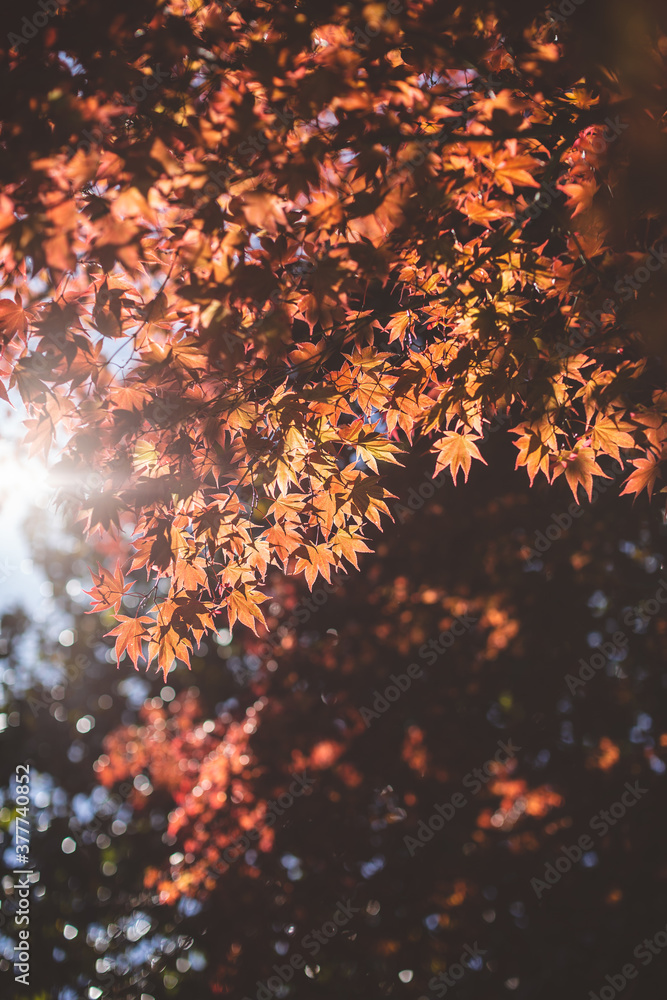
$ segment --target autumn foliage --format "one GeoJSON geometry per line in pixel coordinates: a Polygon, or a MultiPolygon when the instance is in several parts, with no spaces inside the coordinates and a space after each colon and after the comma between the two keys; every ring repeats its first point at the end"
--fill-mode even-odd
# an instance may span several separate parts
{"type": "Polygon", "coordinates": [[[309,586],[351,567],[368,548],[368,531],[393,515],[382,471],[414,452],[431,454],[431,470],[467,480],[473,463],[483,462],[488,431],[515,435],[516,463],[533,480],[564,477],[578,501],[621,460],[627,494],[660,490],[667,428],[661,241],[665,234],[665,128],[667,43],[659,4],[590,4],[577,14],[579,29],[528,4],[462,4],[417,0],[389,4],[124,2],[111,4],[70,0],[31,41],[5,50],[2,106],[4,187],[0,196],[2,394],[13,399],[16,389],[28,412],[28,439],[36,451],[63,450],[58,469],[65,491],[83,510],[87,530],[119,534],[126,557],[118,568],[100,567],[91,592],[97,610],[114,610],[117,651],[169,671],[176,659],[185,660],[226,611],[228,623],[263,629],[266,573],[272,565],[305,576],[309,586]],[[143,597],[135,616],[125,615],[121,601],[133,585],[143,597]]]}

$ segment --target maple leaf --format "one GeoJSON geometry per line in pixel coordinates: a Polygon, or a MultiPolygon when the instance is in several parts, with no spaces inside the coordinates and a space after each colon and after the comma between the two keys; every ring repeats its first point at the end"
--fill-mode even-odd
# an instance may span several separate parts
{"type": "Polygon", "coordinates": [[[117,614],[116,617],[119,624],[105,635],[110,636],[116,636],[115,653],[118,664],[126,650],[136,670],[138,666],[137,660],[142,656],[142,640],[147,639],[149,635],[144,625],[153,623],[153,619],[146,616],[140,616],[135,618],[117,614]]]}
{"type": "Polygon", "coordinates": [[[205,560],[201,558],[190,560],[176,559],[174,567],[173,576],[176,586],[186,591],[196,592],[199,587],[204,587],[207,582],[207,577],[205,565],[205,560]]]}
{"type": "Polygon", "coordinates": [[[303,537],[295,528],[293,523],[286,522],[285,528],[280,524],[276,524],[266,531],[265,537],[268,544],[275,552],[277,557],[285,567],[290,556],[299,545],[303,543],[303,537]]]}
{"type": "Polygon", "coordinates": [[[139,412],[151,397],[149,390],[144,385],[131,384],[128,384],[112,389],[109,394],[109,398],[118,409],[139,412]]]}
{"type": "Polygon", "coordinates": [[[87,520],[87,530],[92,532],[98,525],[108,532],[112,525],[120,527],[120,513],[126,506],[124,502],[110,491],[104,491],[91,498],[86,504],[82,505],[84,510],[90,510],[87,520]]]}
{"type": "Polygon", "coordinates": [[[8,299],[0,299],[0,336],[1,346],[0,353],[15,336],[25,339],[28,328],[28,321],[27,316],[22,306],[21,298],[17,290],[14,300],[8,299]]]}
{"type": "Polygon", "coordinates": [[[593,476],[597,475],[603,478],[610,478],[597,464],[594,450],[590,447],[582,446],[568,453],[562,454],[553,469],[553,481],[564,473],[576,501],[578,501],[578,486],[582,484],[590,502],[593,488],[593,476]]]}
{"type": "Polygon", "coordinates": [[[338,225],[343,220],[343,212],[340,204],[340,200],[334,192],[329,193],[316,193],[308,207],[308,211],[311,216],[321,227],[332,228],[338,225]]]}
{"type": "Polygon", "coordinates": [[[244,193],[242,200],[242,210],[250,226],[265,229],[271,233],[276,233],[279,226],[285,224],[284,203],[274,194],[268,191],[263,191],[258,188],[253,191],[244,193]]]}
{"type": "Polygon", "coordinates": [[[633,425],[610,417],[600,415],[591,431],[591,445],[595,451],[601,451],[613,457],[617,462],[621,463],[620,448],[635,448],[635,440],[629,432],[633,430],[633,425]]]}
{"type": "Polygon", "coordinates": [[[211,604],[198,599],[196,589],[181,596],[174,597],[170,605],[173,610],[170,621],[170,626],[178,631],[181,636],[186,628],[198,644],[206,631],[214,629],[211,604]]]}
{"type": "Polygon", "coordinates": [[[339,510],[337,501],[335,495],[325,490],[323,492],[314,494],[310,502],[310,506],[313,510],[319,524],[327,534],[331,531],[339,510]]]}
{"type": "Polygon", "coordinates": [[[268,513],[276,518],[277,521],[284,521],[299,522],[301,513],[303,509],[305,502],[308,498],[307,494],[299,493],[289,493],[278,496],[268,509],[268,513]]]}
{"type": "Polygon", "coordinates": [[[393,456],[403,449],[390,441],[383,435],[362,429],[357,438],[355,445],[357,454],[374,473],[378,474],[377,460],[396,464],[402,464],[393,456]]]}
{"type": "MultiPolygon", "coordinates": [[[[540,166],[539,162],[527,155],[508,155],[509,143],[507,149],[496,152],[493,157],[481,159],[492,172],[494,180],[505,193],[512,195],[514,191],[514,185],[536,187],[540,187],[538,183],[529,171],[534,170],[540,166]]],[[[516,151],[516,141],[512,141],[512,148],[516,151]]]]}
{"type": "Polygon", "coordinates": [[[119,560],[113,574],[98,563],[99,574],[92,573],[94,584],[90,591],[84,592],[96,602],[94,606],[88,613],[111,609],[119,613],[123,597],[131,590],[133,583],[126,583],[119,560]]]}
{"type": "Polygon", "coordinates": [[[549,479],[549,462],[552,451],[557,445],[554,428],[547,420],[534,425],[520,425],[511,432],[520,435],[514,443],[519,450],[516,462],[515,468],[526,467],[531,487],[537,474],[540,471],[549,479]]]}
{"type": "Polygon", "coordinates": [[[337,555],[341,555],[359,569],[357,553],[371,552],[372,551],[362,538],[355,534],[347,530],[341,529],[334,534],[332,541],[332,551],[337,555]]]}
{"type": "Polygon", "coordinates": [[[237,619],[257,634],[257,625],[266,625],[263,614],[259,607],[259,603],[268,599],[266,595],[262,594],[254,588],[245,585],[239,589],[232,591],[226,599],[230,632],[237,619]]]}
{"type": "Polygon", "coordinates": [[[599,104],[600,98],[593,95],[592,91],[588,88],[583,80],[577,83],[571,90],[565,93],[565,97],[579,108],[586,109],[599,104]]]}
{"type": "Polygon", "coordinates": [[[572,219],[583,213],[591,208],[594,197],[598,190],[598,186],[594,179],[586,177],[571,183],[563,183],[559,187],[567,196],[567,206],[573,209],[572,214],[572,219]]]}
{"type": "Polygon", "coordinates": [[[180,660],[190,667],[190,654],[192,650],[192,644],[188,638],[181,635],[169,624],[161,624],[159,618],[156,622],[151,619],[151,624],[147,625],[148,642],[146,659],[148,669],[155,658],[157,659],[158,669],[162,670],[165,682],[173,666],[180,660]]]}
{"type": "Polygon", "coordinates": [[[383,513],[392,516],[384,500],[385,497],[395,496],[385,491],[377,480],[366,477],[359,477],[350,491],[346,502],[341,503],[342,508],[357,514],[361,518],[368,518],[377,528],[381,527],[380,514],[383,513]]]}
{"type": "Polygon", "coordinates": [[[636,467],[625,483],[620,495],[633,493],[638,496],[645,488],[650,499],[651,498],[660,470],[660,464],[658,459],[654,456],[649,456],[651,457],[635,459],[632,464],[636,467]]]}
{"type": "Polygon", "coordinates": [[[441,439],[435,443],[434,448],[438,453],[435,471],[435,475],[445,468],[450,468],[453,480],[456,482],[458,470],[463,469],[465,482],[467,482],[473,457],[487,465],[486,461],[482,456],[475,442],[480,436],[476,434],[465,435],[454,431],[446,431],[441,439]]]}
{"type": "Polygon", "coordinates": [[[494,201],[489,199],[482,201],[477,198],[470,196],[465,202],[462,208],[471,222],[487,227],[490,222],[508,217],[512,215],[511,210],[500,202],[494,201]]]}
{"type": "Polygon", "coordinates": [[[49,390],[41,377],[46,374],[45,370],[38,356],[34,355],[22,358],[13,364],[10,385],[15,384],[18,388],[24,404],[28,405],[45,401],[49,390]]]}
{"type": "Polygon", "coordinates": [[[103,336],[114,338],[121,336],[123,331],[122,313],[123,299],[123,290],[118,288],[109,288],[106,278],[99,287],[96,297],[95,305],[92,314],[92,321],[103,336]]]}
{"type": "Polygon", "coordinates": [[[412,318],[412,314],[410,310],[405,311],[395,314],[388,323],[387,328],[389,335],[389,344],[398,339],[402,347],[412,318]]]}
{"type": "Polygon", "coordinates": [[[328,546],[324,544],[318,545],[310,545],[306,544],[294,552],[296,559],[295,572],[304,572],[308,585],[311,590],[318,575],[322,575],[331,583],[331,566],[335,564],[334,556],[328,546]]]}
{"type": "Polygon", "coordinates": [[[28,430],[23,441],[30,446],[30,455],[41,452],[47,457],[50,450],[55,434],[56,430],[54,425],[51,421],[37,418],[30,418],[25,420],[25,425],[28,430]]]}

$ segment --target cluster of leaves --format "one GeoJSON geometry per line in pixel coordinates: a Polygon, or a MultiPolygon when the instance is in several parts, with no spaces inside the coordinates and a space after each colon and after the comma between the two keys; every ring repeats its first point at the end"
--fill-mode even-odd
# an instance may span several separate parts
{"type": "MultiPolygon", "coordinates": [[[[57,601],[70,620],[76,643],[64,648],[46,636],[38,658],[72,664],[82,653],[89,662],[72,683],[35,716],[19,695],[6,708],[23,716],[2,735],[6,775],[25,759],[68,793],[67,806],[36,809],[31,851],[47,894],[31,901],[31,942],[40,953],[30,985],[58,1000],[100,989],[105,998],[256,996],[262,983],[300,952],[309,964],[289,981],[289,997],[364,1000],[369,996],[437,996],[428,984],[477,942],[484,955],[461,982],[462,997],[537,996],[558,1000],[574,984],[582,997],[598,991],[642,939],[664,929],[667,735],[667,624],[663,610],[650,614],[665,559],[666,534],[644,496],[635,504],[609,489],[537,560],[534,540],[572,501],[563,478],[552,487],[504,472],[513,445],[497,434],[486,445],[487,462],[461,491],[448,481],[417,515],[403,520],[305,623],[293,625],[309,596],[306,580],[270,571],[267,623],[278,640],[271,648],[244,626],[202,644],[192,657],[192,672],[180,663],[164,689],[161,676],[138,676],[127,661],[109,678],[104,622],[68,597],[67,580],[83,572],[83,563],[36,545],[35,558],[49,566],[57,601]],[[596,850],[538,898],[531,884],[588,832],[596,850]],[[627,636],[623,659],[614,660],[573,691],[566,679],[620,630],[627,636]],[[591,818],[619,800],[627,781],[647,794],[603,835],[590,829],[591,818]],[[366,726],[363,714],[413,661],[423,675],[366,726]],[[468,801],[423,847],[408,849],[435,811],[459,792],[468,801]],[[340,900],[359,910],[316,954],[301,941],[331,921],[340,900]],[[465,777],[494,757],[498,739],[521,748],[507,768],[493,765],[489,781],[478,788],[465,777]],[[313,783],[311,794],[297,798],[270,824],[266,812],[304,768],[313,783]],[[464,614],[472,625],[435,659],[419,653],[464,614]],[[83,807],[106,801],[127,800],[95,829],[83,807]],[[137,943],[118,931],[138,911],[151,926],[137,943]],[[96,727],[82,735],[75,725],[84,713],[96,717],[96,727]],[[181,962],[197,950],[208,962],[200,971],[181,962]],[[139,712],[126,701],[131,688],[146,694],[139,712]],[[67,835],[78,842],[73,855],[60,850],[67,835]],[[80,931],[71,941],[61,934],[65,921],[80,931]],[[189,939],[173,953],[162,948],[179,937],[189,939]]],[[[658,956],[637,981],[639,998],[657,996],[665,972],[658,956]]],[[[393,469],[388,488],[402,498],[425,470],[393,469]]],[[[5,933],[13,934],[11,896],[4,902],[5,933]]]]}
{"type": "Polygon", "coordinates": [[[431,451],[436,469],[468,475],[486,430],[501,416],[518,441],[517,466],[552,481],[564,474],[576,498],[622,454],[635,465],[625,490],[652,493],[659,476],[667,432],[667,398],[662,389],[664,281],[634,282],[631,296],[610,297],[617,280],[638,268],[663,235],[667,42],[658,5],[646,0],[605,20],[599,3],[578,13],[600,37],[589,52],[575,30],[522,3],[453,5],[437,0],[342,6],[306,0],[297,5],[256,0],[191,5],[182,0],[114,4],[73,0],[31,41],[5,52],[5,99],[0,107],[7,182],[0,198],[3,285],[12,296],[0,300],[1,384],[18,391],[30,413],[28,438],[37,450],[64,443],[63,481],[82,493],[88,529],[132,535],[129,566],[95,577],[96,606],[118,614],[117,650],[168,670],[191,652],[221,612],[255,629],[263,625],[263,585],[270,566],[305,575],[309,585],[353,564],[365,550],[367,527],[390,513],[380,467],[414,448],[431,451]],[[151,584],[134,619],[120,615],[128,572],[141,569],[151,584]]]}

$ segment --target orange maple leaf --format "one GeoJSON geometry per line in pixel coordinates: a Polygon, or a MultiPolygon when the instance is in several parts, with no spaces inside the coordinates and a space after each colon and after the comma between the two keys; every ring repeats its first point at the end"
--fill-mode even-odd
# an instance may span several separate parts
{"type": "Polygon", "coordinates": [[[437,442],[434,447],[439,451],[435,471],[435,476],[443,469],[449,467],[455,483],[460,467],[464,472],[464,479],[467,483],[473,457],[486,465],[486,461],[482,456],[475,442],[479,435],[467,435],[452,431],[446,431],[441,440],[437,442]]]}
{"type": "Polygon", "coordinates": [[[25,340],[25,336],[28,328],[28,323],[26,314],[22,307],[20,294],[16,292],[15,299],[0,299],[0,353],[14,336],[18,336],[25,340]]]}
{"type": "Polygon", "coordinates": [[[651,498],[659,471],[659,460],[652,456],[648,458],[640,458],[633,461],[635,468],[624,485],[621,495],[632,493],[639,495],[645,488],[647,492],[650,499],[651,498]]]}
{"type": "Polygon", "coordinates": [[[533,423],[521,423],[510,432],[520,435],[514,443],[519,450],[515,466],[516,470],[524,465],[529,476],[531,487],[539,470],[549,479],[549,459],[553,449],[557,448],[557,441],[553,425],[545,417],[533,423]]]}
{"type": "Polygon", "coordinates": [[[110,636],[116,636],[115,650],[117,662],[120,663],[121,658],[126,650],[135,668],[138,669],[137,658],[143,658],[142,650],[142,639],[149,637],[144,624],[152,623],[153,619],[146,616],[141,616],[134,618],[121,615],[116,615],[118,625],[105,635],[110,636]]]}
{"type": "Polygon", "coordinates": [[[398,339],[402,348],[404,343],[405,337],[412,318],[412,312],[408,310],[393,315],[386,328],[389,333],[389,344],[398,339]]]}
{"type": "Polygon", "coordinates": [[[553,471],[552,482],[564,473],[576,501],[578,501],[577,491],[579,483],[584,487],[590,502],[593,488],[593,474],[605,478],[610,478],[597,464],[595,460],[595,453],[591,447],[585,446],[574,450],[560,458],[553,471]]]}
{"type": "Polygon", "coordinates": [[[612,417],[600,416],[592,429],[591,442],[593,448],[615,458],[617,462],[621,463],[620,448],[635,448],[635,441],[629,432],[633,429],[631,424],[616,420],[612,417]]]}
{"type": "Polygon", "coordinates": [[[356,569],[359,569],[357,553],[370,552],[372,551],[361,537],[341,528],[334,536],[332,542],[332,548],[334,553],[338,556],[342,556],[354,565],[356,569]]]}
{"type": "Polygon", "coordinates": [[[262,594],[254,588],[244,584],[242,588],[232,591],[227,598],[227,606],[230,632],[237,619],[257,634],[257,624],[266,625],[263,614],[258,606],[260,602],[267,600],[267,596],[262,594]]]}
{"type": "Polygon", "coordinates": [[[147,659],[147,669],[157,656],[158,669],[162,669],[165,682],[172,667],[177,660],[183,661],[190,668],[190,653],[192,649],[192,644],[186,637],[179,635],[177,631],[168,624],[162,624],[151,619],[147,628],[148,638],[147,659]]]}
{"type": "Polygon", "coordinates": [[[331,567],[335,562],[333,554],[327,546],[323,544],[317,546],[306,544],[295,553],[296,559],[295,572],[305,571],[306,579],[311,590],[316,579],[319,574],[326,578],[329,583],[331,579],[331,567]]]}
{"type": "Polygon", "coordinates": [[[98,563],[99,574],[91,573],[95,584],[90,591],[84,592],[97,603],[86,613],[92,613],[113,608],[115,612],[119,612],[124,595],[130,591],[134,583],[126,583],[120,565],[118,560],[114,575],[98,563]]]}

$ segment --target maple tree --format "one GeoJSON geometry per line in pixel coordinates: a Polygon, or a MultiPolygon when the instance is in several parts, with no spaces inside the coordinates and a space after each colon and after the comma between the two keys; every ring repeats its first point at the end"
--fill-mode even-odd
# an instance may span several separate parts
{"type": "Polygon", "coordinates": [[[229,622],[262,629],[269,566],[304,574],[309,585],[350,567],[367,548],[368,529],[392,516],[383,471],[414,450],[432,453],[433,468],[468,478],[472,462],[484,462],[484,435],[501,418],[504,434],[516,434],[517,466],[552,483],[564,474],[576,501],[620,458],[627,466],[626,493],[659,490],[667,431],[662,322],[667,287],[660,274],[665,217],[664,188],[667,36],[662,5],[645,0],[629,8],[589,2],[568,19],[523,2],[452,4],[432,0],[346,5],[303,0],[296,4],[242,0],[232,3],[71,0],[26,40],[3,36],[3,190],[0,196],[2,394],[18,393],[28,412],[28,440],[37,451],[62,450],[59,472],[67,489],[80,493],[87,531],[117,532],[126,542],[121,570],[101,569],[91,592],[97,609],[114,609],[118,653],[170,671],[227,612],[229,622]],[[133,620],[122,613],[122,599],[140,570],[149,585],[133,620]]]}

